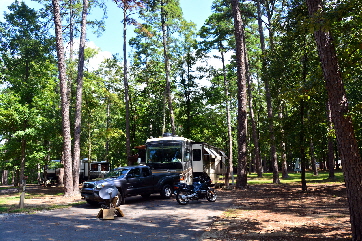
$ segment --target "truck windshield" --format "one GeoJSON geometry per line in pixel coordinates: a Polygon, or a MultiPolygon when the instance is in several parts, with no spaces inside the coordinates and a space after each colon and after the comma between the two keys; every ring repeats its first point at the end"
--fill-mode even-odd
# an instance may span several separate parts
{"type": "Polygon", "coordinates": [[[130,168],[117,168],[110,172],[105,176],[108,178],[118,178],[118,177],[122,178],[128,173],[129,169],[130,168]]]}

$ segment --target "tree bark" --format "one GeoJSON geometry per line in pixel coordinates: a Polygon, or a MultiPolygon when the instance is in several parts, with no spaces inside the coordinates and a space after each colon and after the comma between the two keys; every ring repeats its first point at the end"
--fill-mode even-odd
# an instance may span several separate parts
{"type": "Polygon", "coordinates": [[[130,132],[130,117],[129,98],[128,77],[127,55],[127,13],[128,7],[127,3],[124,3],[123,6],[123,50],[124,70],[123,76],[124,78],[124,90],[125,94],[124,99],[125,97],[126,117],[126,149],[127,163],[128,165],[132,165],[132,163],[129,158],[131,157],[131,153],[130,132]]]}
{"type": "Polygon", "coordinates": [[[80,144],[81,134],[81,129],[82,107],[82,95],[83,87],[84,65],[84,54],[86,38],[87,13],[88,11],[88,0],[83,0],[83,6],[81,28],[81,32],[79,49],[78,66],[77,84],[76,95],[76,101],[75,122],[74,137],[73,174],[73,190],[74,194],[79,194],[79,180],[80,158],[80,152],[81,148],[80,144]]]}
{"type": "Polygon", "coordinates": [[[9,171],[7,170],[3,170],[2,173],[2,177],[1,181],[2,185],[8,185],[8,175],[9,171]]]}
{"type": "Polygon", "coordinates": [[[245,61],[246,51],[244,41],[244,28],[238,0],[231,0],[232,11],[234,20],[234,31],[236,42],[236,53],[237,75],[237,81],[238,91],[237,95],[238,103],[237,131],[238,149],[238,156],[237,177],[236,188],[247,188],[247,97],[246,74],[246,65],[245,61]]]}
{"type": "MultiPolygon", "coordinates": [[[[282,178],[288,178],[289,176],[288,171],[288,167],[286,149],[286,144],[284,140],[285,140],[285,134],[283,125],[281,125],[281,131],[280,129],[281,135],[281,147],[280,145],[281,150],[282,168],[282,178]]],[[[280,105],[280,110],[278,116],[279,120],[282,122],[284,114],[283,115],[284,110],[284,106],[282,102],[280,105]]]]}
{"type": "MultiPolygon", "coordinates": [[[[264,74],[262,73],[262,81],[264,82],[267,107],[267,112],[269,127],[270,149],[270,155],[272,164],[273,174],[273,183],[277,184],[280,183],[278,166],[276,150],[275,141],[274,129],[274,125],[273,121],[274,121],[273,115],[272,102],[269,84],[269,80],[263,76],[264,74]]],[[[257,0],[258,22],[258,27],[260,37],[261,49],[264,56],[266,52],[265,49],[265,42],[264,31],[262,25],[262,18],[261,13],[260,0],[257,0]]],[[[274,32],[269,28],[269,33],[270,49],[273,49],[273,36],[274,32]]],[[[266,5],[268,10],[267,13],[269,22],[271,21],[271,17],[273,12],[270,8],[268,1],[266,5]]],[[[265,56],[262,62],[263,69],[267,68],[266,67],[266,61],[265,56]]]]}
{"type": "Polygon", "coordinates": [[[226,164],[225,182],[225,186],[228,187],[230,178],[234,181],[233,176],[233,161],[232,159],[233,155],[233,151],[232,147],[233,143],[232,136],[231,119],[230,112],[229,91],[229,83],[227,79],[226,72],[225,62],[224,49],[222,45],[222,43],[220,43],[220,50],[222,62],[223,75],[224,83],[224,92],[226,100],[226,104],[225,102],[226,108],[227,125],[228,133],[228,149],[229,147],[228,154],[228,161],[226,164]]]}
{"type": "Polygon", "coordinates": [[[52,0],[54,21],[55,25],[56,45],[58,61],[58,66],[60,85],[61,104],[62,118],[63,147],[62,159],[64,166],[64,186],[65,196],[73,195],[73,188],[72,167],[71,144],[70,118],[69,113],[69,107],[70,105],[68,97],[68,83],[66,75],[66,66],[65,61],[61,21],[60,8],[58,0],[52,0]]]}
{"type": "Polygon", "coordinates": [[[161,3],[161,20],[162,26],[163,44],[164,60],[165,70],[166,86],[165,91],[165,95],[168,105],[168,107],[170,115],[170,121],[172,134],[176,134],[174,115],[172,104],[171,88],[170,81],[170,66],[168,52],[167,29],[166,20],[167,18],[165,8],[166,3],[162,0],[161,3]]]}
{"type": "MultiPolygon", "coordinates": [[[[261,178],[263,173],[261,160],[259,144],[259,140],[258,136],[257,125],[255,118],[253,106],[253,98],[251,82],[250,78],[249,65],[247,53],[245,54],[246,78],[247,84],[248,98],[249,96],[248,101],[250,117],[251,126],[252,134],[252,138],[254,146],[253,152],[255,160],[255,164],[256,172],[259,178],[261,178]]],[[[246,51],[245,41],[244,42],[244,47],[246,51]]],[[[251,171],[252,167],[251,169],[250,167],[250,173],[251,171]]]]}
{"type": "Polygon", "coordinates": [[[24,135],[21,139],[21,152],[20,169],[20,187],[22,188],[24,183],[23,182],[25,179],[25,172],[26,154],[26,138],[24,135]]]}
{"type": "Polygon", "coordinates": [[[352,235],[352,241],[362,240],[362,162],[358,147],[357,141],[354,133],[354,129],[348,107],[348,102],[345,91],[341,73],[338,62],[336,51],[331,34],[322,26],[323,22],[322,15],[322,0],[306,0],[309,13],[317,26],[317,29],[314,34],[321,63],[330,105],[333,123],[335,128],[338,146],[342,163],[347,191],[347,195],[349,206],[352,235]]]}
{"type": "Polygon", "coordinates": [[[334,165],[335,167],[334,160],[334,139],[331,132],[333,128],[330,106],[328,102],[327,103],[327,114],[328,132],[327,136],[328,138],[328,156],[327,154],[328,161],[329,179],[334,179],[335,177],[335,170],[334,165]]]}
{"type": "Polygon", "coordinates": [[[305,175],[306,166],[305,147],[305,135],[304,116],[304,101],[303,98],[300,102],[300,134],[299,132],[300,141],[299,145],[300,145],[301,166],[301,178],[302,190],[303,192],[307,191],[307,187],[305,175]]]}
{"type": "Polygon", "coordinates": [[[311,162],[313,173],[316,177],[318,174],[318,170],[316,160],[314,146],[313,140],[311,140],[310,143],[310,152],[311,162]]]}

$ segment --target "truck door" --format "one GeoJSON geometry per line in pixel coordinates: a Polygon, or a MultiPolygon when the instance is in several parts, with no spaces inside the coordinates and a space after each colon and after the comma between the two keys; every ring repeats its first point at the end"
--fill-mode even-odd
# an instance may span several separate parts
{"type": "Polygon", "coordinates": [[[129,171],[126,178],[127,182],[126,181],[127,189],[127,193],[132,195],[135,194],[139,193],[139,189],[141,188],[141,169],[139,168],[134,168],[129,171]]]}
{"type": "Polygon", "coordinates": [[[146,167],[143,167],[142,169],[141,176],[140,181],[141,179],[141,190],[139,191],[143,192],[141,194],[145,193],[149,193],[153,192],[154,186],[154,178],[151,172],[150,168],[146,167]]]}

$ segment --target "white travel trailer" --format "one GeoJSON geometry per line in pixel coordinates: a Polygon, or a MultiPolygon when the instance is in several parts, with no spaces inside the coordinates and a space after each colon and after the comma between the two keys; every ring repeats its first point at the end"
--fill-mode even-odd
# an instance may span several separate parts
{"type": "MultiPolygon", "coordinates": [[[[110,170],[110,163],[105,161],[99,162],[88,162],[88,158],[87,160],[86,158],[81,160],[80,167],[80,182],[96,178],[101,178],[105,176],[110,170]]],[[[51,184],[52,183],[56,182],[59,175],[60,168],[63,166],[60,164],[60,160],[51,160],[51,164],[45,167],[46,171],[47,180],[49,180],[51,184]]]]}

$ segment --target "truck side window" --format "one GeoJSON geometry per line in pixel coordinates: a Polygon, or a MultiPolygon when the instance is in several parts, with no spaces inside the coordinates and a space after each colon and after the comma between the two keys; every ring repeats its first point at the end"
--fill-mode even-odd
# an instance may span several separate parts
{"type": "Polygon", "coordinates": [[[142,168],[142,173],[144,178],[145,177],[150,176],[150,169],[148,168],[142,168]]]}
{"type": "Polygon", "coordinates": [[[136,177],[140,177],[141,176],[141,172],[140,168],[136,168],[135,170],[134,168],[134,176],[136,177]]]}
{"type": "Polygon", "coordinates": [[[128,174],[127,176],[130,177],[140,177],[141,175],[140,171],[142,171],[138,168],[134,168],[136,169],[131,169],[128,174]]]}

